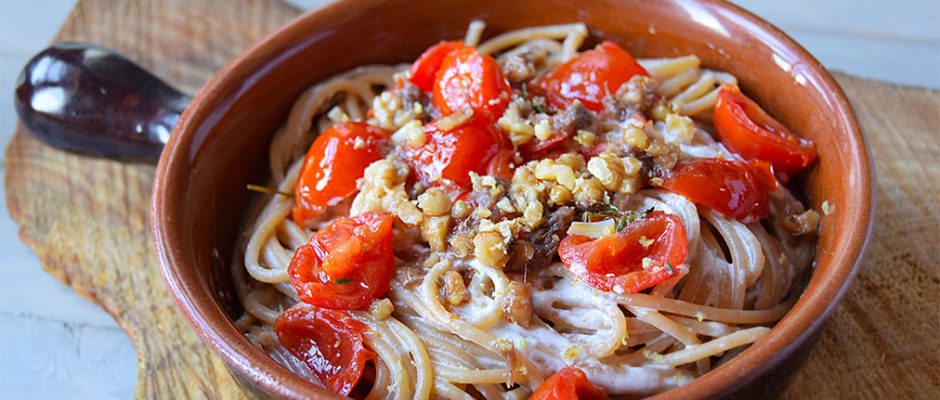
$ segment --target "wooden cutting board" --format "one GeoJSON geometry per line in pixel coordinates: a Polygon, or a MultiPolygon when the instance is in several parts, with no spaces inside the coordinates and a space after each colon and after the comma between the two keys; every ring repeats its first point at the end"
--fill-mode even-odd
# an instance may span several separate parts
{"type": "MultiPolygon", "coordinates": [[[[819,343],[782,397],[789,399],[820,398],[940,398],[940,268],[937,260],[940,248],[940,92],[887,84],[836,74],[859,115],[873,153],[878,177],[878,207],[874,232],[866,258],[851,289],[823,329],[819,343]]],[[[149,228],[150,195],[154,166],[124,164],[70,155],[46,146],[18,128],[7,150],[6,169],[7,204],[12,218],[21,224],[20,237],[39,255],[44,269],[108,311],[130,336],[138,352],[137,398],[237,398],[241,395],[221,361],[202,343],[176,308],[160,277],[149,228]]],[[[80,0],[54,41],[89,41],[121,52],[184,91],[194,94],[223,63],[300,12],[279,0],[186,0],[130,1],[80,0]]]]}

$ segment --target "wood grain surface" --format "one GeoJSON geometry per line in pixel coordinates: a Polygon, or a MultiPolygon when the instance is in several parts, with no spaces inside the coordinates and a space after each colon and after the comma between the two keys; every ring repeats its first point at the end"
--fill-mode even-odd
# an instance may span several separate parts
{"type": "MultiPolygon", "coordinates": [[[[844,300],[824,327],[818,345],[783,397],[789,399],[820,398],[940,398],[940,268],[933,259],[940,251],[940,128],[940,92],[899,86],[836,75],[858,113],[872,150],[878,176],[878,205],[875,229],[866,258],[844,300]]],[[[164,286],[158,270],[149,227],[149,200],[154,167],[143,165],[129,165],[74,156],[45,146],[19,128],[7,149],[6,170],[7,203],[11,217],[21,224],[20,237],[39,255],[44,269],[107,310],[125,330],[138,349],[137,398],[237,398],[240,393],[220,360],[205,347],[176,308],[164,286]]],[[[120,51],[184,91],[194,93],[218,68],[250,44],[299,13],[279,0],[190,1],[182,0],[142,1],[80,0],[55,40],[88,41],[120,51]]]]}
{"type": "MultiPolygon", "coordinates": [[[[21,223],[20,237],[37,253],[45,270],[107,310],[125,330],[137,348],[137,398],[237,398],[240,393],[222,362],[201,342],[172,300],[159,273],[150,230],[150,195],[155,167],[144,165],[131,165],[70,155],[41,144],[19,127],[7,150],[6,167],[7,204],[12,218],[21,223]]],[[[249,45],[297,15],[300,11],[278,0],[189,1],[185,0],[131,1],[83,0],[78,3],[53,41],[83,41],[96,43],[124,54],[183,91],[194,94],[222,65],[249,45]]]]}

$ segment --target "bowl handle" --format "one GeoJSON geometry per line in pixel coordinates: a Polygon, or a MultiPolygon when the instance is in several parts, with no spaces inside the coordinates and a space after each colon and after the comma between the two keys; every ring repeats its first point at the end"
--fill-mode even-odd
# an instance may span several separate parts
{"type": "Polygon", "coordinates": [[[80,154],[132,162],[156,163],[175,125],[192,98],[175,89],[126,58],[114,52],[94,45],[81,43],[58,43],[40,52],[27,63],[17,79],[14,103],[21,122],[34,136],[46,143],[60,149],[80,154]]]}

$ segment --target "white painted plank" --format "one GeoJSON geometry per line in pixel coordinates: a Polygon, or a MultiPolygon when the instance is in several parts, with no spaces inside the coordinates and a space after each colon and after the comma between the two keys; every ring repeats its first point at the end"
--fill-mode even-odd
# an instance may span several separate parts
{"type": "MultiPolygon", "coordinates": [[[[0,205],[3,211],[0,221],[0,253],[2,257],[0,272],[0,282],[8,282],[0,292],[0,313],[12,315],[24,314],[33,317],[63,322],[79,323],[97,327],[118,328],[112,318],[100,308],[77,294],[73,290],[42,270],[38,259],[34,253],[18,239],[16,234],[18,227],[9,217],[6,211],[5,187],[0,184],[0,205]]],[[[4,343],[0,337],[0,346],[4,343]]]]}
{"type": "Polygon", "coordinates": [[[857,76],[908,85],[940,88],[940,0],[897,0],[889,2],[878,0],[735,0],[737,4],[763,18],[786,32],[811,53],[828,69],[846,72],[857,76]]]}
{"type": "Polygon", "coordinates": [[[135,351],[122,330],[115,327],[102,328],[37,318],[22,314],[16,315],[0,312],[0,339],[4,343],[0,348],[0,385],[4,389],[1,397],[11,399],[128,399],[133,397],[135,377],[135,351]]]}
{"type": "MultiPolygon", "coordinates": [[[[0,387],[4,388],[1,398],[47,398],[129,399],[133,397],[136,371],[136,354],[131,342],[109,315],[42,270],[36,255],[19,240],[17,234],[18,226],[10,219],[6,209],[5,188],[0,181],[0,281],[7,283],[0,293],[0,387]]],[[[2,0],[0,4],[0,145],[5,149],[15,129],[16,119],[12,101],[13,86],[19,70],[33,54],[44,48],[57,31],[74,4],[75,0],[46,0],[39,2],[17,2],[2,0]]],[[[5,151],[0,153],[0,172],[4,167],[5,151]]]]}
{"type": "Polygon", "coordinates": [[[889,38],[902,41],[929,42],[937,43],[940,32],[940,1],[930,0],[896,0],[888,2],[881,0],[752,0],[733,0],[733,2],[767,20],[787,32],[800,31],[822,33],[832,35],[878,38],[889,38]]]}

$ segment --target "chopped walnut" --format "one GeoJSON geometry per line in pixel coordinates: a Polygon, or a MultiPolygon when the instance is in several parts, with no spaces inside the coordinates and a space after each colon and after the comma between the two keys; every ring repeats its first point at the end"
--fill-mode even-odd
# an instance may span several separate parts
{"type": "Polygon", "coordinates": [[[666,116],[665,124],[666,129],[669,134],[670,138],[675,138],[678,142],[686,144],[690,143],[694,135],[694,123],[689,117],[671,113],[666,116]]]}
{"type": "Polygon", "coordinates": [[[370,305],[369,310],[370,313],[376,320],[381,321],[387,319],[394,311],[394,307],[391,301],[387,298],[383,298],[374,300],[370,305]]]}
{"type": "Polygon", "coordinates": [[[798,214],[789,214],[780,220],[783,228],[795,236],[813,234],[817,232],[821,216],[814,210],[810,209],[798,214]]]}
{"type": "Polygon", "coordinates": [[[569,188],[561,185],[552,185],[549,194],[549,205],[566,205],[573,199],[572,192],[569,188]]]}
{"type": "Polygon", "coordinates": [[[451,209],[451,216],[456,219],[461,219],[467,217],[471,211],[466,202],[462,200],[457,200],[453,205],[451,209]]]}
{"type": "Polygon", "coordinates": [[[474,253],[475,257],[483,264],[488,266],[501,268],[505,264],[508,259],[508,249],[502,235],[496,232],[490,231],[480,232],[473,237],[474,253]]]}
{"type": "Polygon", "coordinates": [[[568,165],[557,163],[556,161],[549,159],[542,159],[536,164],[534,171],[537,179],[553,181],[568,188],[569,190],[574,188],[576,175],[573,169],[568,165]]]}
{"type": "Polygon", "coordinates": [[[515,206],[516,210],[523,213],[523,223],[530,227],[536,227],[542,222],[542,215],[544,208],[542,203],[547,201],[550,185],[536,178],[536,174],[533,170],[537,163],[533,161],[525,165],[519,167],[515,169],[510,189],[510,193],[515,206]]]}
{"type": "Polygon", "coordinates": [[[530,142],[535,135],[535,128],[529,119],[522,117],[531,111],[531,106],[521,98],[515,98],[509,105],[506,110],[497,122],[501,128],[507,132],[511,141],[514,145],[519,146],[530,142]]]}
{"type": "Polygon", "coordinates": [[[549,55],[548,51],[545,48],[537,46],[523,46],[512,50],[502,55],[498,58],[501,68],[505,73],[507,78],[513,82],[524,82],[533,78],[544,65],[549,55]]]}
{"type": "Polygon", "coordinates": [[[451,203],[450,199],[442,189],[435,187],[431,187],[418,197],[418,206],[423,210],[426,215],[435,216],[440,216],[449,214],[451,211],[451,203]]]}
{"type": "Polygon", "coordinates": [[[432,250],[437,252],[441,252],[445,250],[447,246],[446,238],[450,225],[451,219],[449,215],[445,215],[443,216],[429,216],[423,219],[421,226],[421,237],[427,242],[432,250]]]}
{"type": "Polygon", "coordinates": [[[500,297],[499,302],[501,308],[503,312],[503,316],[507,321],[515,323],[524,328],[528,328],[530,324],[532,316],[531,292],[532,288],[529,284],[516,281],[511,281],[505,293],[500,297]]]}
{"type": "Polygon", "coordinates": [[[468,107],[464,107],[450,115],[438,119],[436,123],[437,128],[443,131],[450,131],[463,125],[472,118],[474,111],[468,107]]]}
{"type": "Polygon", "coordinates": [[[543,219],[544,208],[541,202],[529,202],[527,206],[523,212],[523,221],[528,227],[532,228],[536,228],[542,223],[543,219]]]}
{"type": "Polygon", "coordinates": [[[585,160],[583,156],[579,154],[566,153],[559,156],[554,160],[555,163],[569,166],[572,170],[577,171],[582,170],[585,166],[585,160]]]}
{"type": "Polygon", "coordinates": [[[624,135],[623,139],[625,143],[631,146],[640,150],[644,150],[648,147],[649,143],[648,136],[646,132],[640,127],[630,126],[624,130],[624,135]]]}
{"type": "Polygon", "coordinates": [[[372,110],[374,118],[380,127],[390,131],[394,131],[416,118],[415,113],[416,108],[412,106],[406,107],[405,102],[402,98],[402,91],[386,91],[373,99],[372,110]]]}
{"type": "Polygon", "coordinates": [[[635,75],[625,84],[621,86],[616,95],[625,104],[638,106],[639,110],[645,109],[656,99],[658,84],[653,78],[643,75],[635,75]]]}
{"type": "Polygon", "coordinates": [[[640,178],[642,167],[642,163],[634,157],[628,157],[620,158],[611,153],[606,152],[592,158],[588,163],[588,171],[598,179],[604,186],[608,190],[627,194],[634,193],[640,188],[642,183],[640,178]]]}
{"type": "Polygon", "coordinates": [[[459,234],[451,237],[450,244],[451,245],[456,255],[460,257],[465,257],[470,255],[473,251],[473,242],[467,234],[459,234]]]}
{"type": "Polygon", "coordinates": [[[459,305],[468,299],[469,293],[464,282],[463,278],[459,272],[452,270],[450,270],[444,276],[443,296],[450,305],[455,306],[459,305]]]}
{"type": "Polygon", "coordinates": [[[350,211],[351,216],[370,211],[389,211],[396,215],[406,224],[416,225],[422,222],[423,214],[410,200],[404,188],[404,181],[408,174],[408,165],[395,159],[396,164],[386,158],[374,162],[367,167],[362,178],[359,182],[360,191],[354,199],[350,211]]]}
{"type": "Polygon", "coordinates": [[[583,208],[588,208],[592,205],[603,201],[605,197],[605,188],[601,181],[595,178],[577,178],[575,184],[574,199],[579,206],[583,208]]]}
{"type": "Polygon", "coordinates": [[[420,121],[416,120],[412,120],[405,124],[394,133],[391,136],[392,141],[398,144],[407,141],[409,145],[415,148],[423,146],[426,142],[426,136],[420,121]]]}
{"type": "Polygon", "coordinates": [[[535,125],[534,130],[534,134],[537,139],[542,140],[547,140],[551,135],[551,127],[548,119],[542,119],[535,125]]]}

